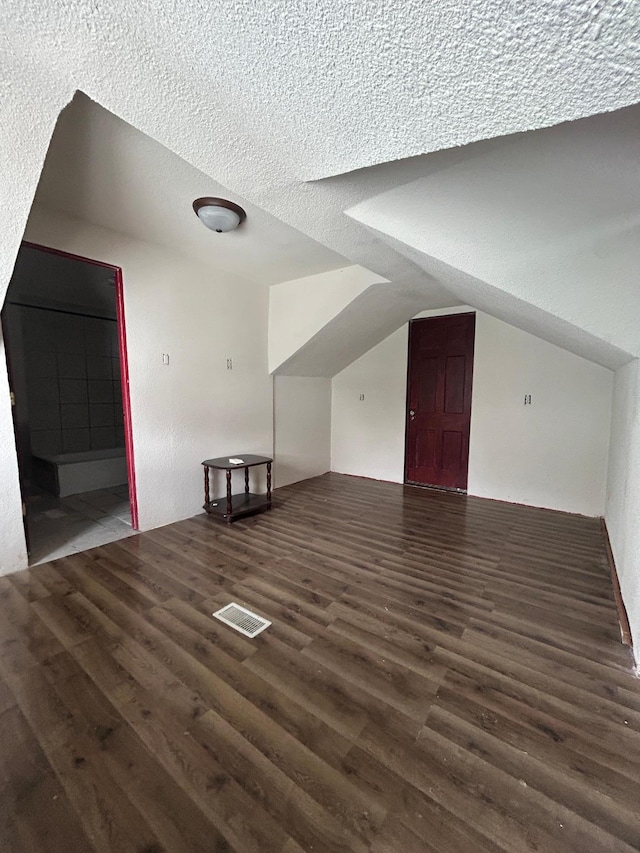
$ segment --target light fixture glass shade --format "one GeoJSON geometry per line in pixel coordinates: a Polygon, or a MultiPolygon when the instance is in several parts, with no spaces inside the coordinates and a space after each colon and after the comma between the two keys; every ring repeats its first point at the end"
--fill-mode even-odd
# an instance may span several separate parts
{"type": "Polygon", "coordinates": [[[218,233],[223,233],[235,230],[246,217],[244,210],[234,203],[224,199],[208,198],[204,198],[194,201],[193,207],[196,214],[207,228],[218,233]]]}
{"type": "Polygon", "coordinates": [[[215,206],[204,206],[196,213],[206,227],[213,231],[220,232],[226,232],[234,230],[240,224],[240,218],[237,213],[231,210],[215,206]]]}

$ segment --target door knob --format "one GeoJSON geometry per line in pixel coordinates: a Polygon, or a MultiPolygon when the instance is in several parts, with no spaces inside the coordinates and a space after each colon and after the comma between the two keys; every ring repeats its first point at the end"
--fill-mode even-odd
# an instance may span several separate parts
{"type": "Polygon", "coordinates": [[[412,408],[409,412],[411,418],[413,418],[415,416],[415,412],[412,408]]]}

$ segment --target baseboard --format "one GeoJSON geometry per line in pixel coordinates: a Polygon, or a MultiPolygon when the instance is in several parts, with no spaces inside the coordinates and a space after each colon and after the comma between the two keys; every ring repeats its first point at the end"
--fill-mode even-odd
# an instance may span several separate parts
{"type": "Polygon", "coordinates": [[[626,609],[622,598],[619,581],[612,549],[605,519],[601,518],[602,527],[609,566],[620,628],[622,643],[633,648],[633,643],[626,609]]]}

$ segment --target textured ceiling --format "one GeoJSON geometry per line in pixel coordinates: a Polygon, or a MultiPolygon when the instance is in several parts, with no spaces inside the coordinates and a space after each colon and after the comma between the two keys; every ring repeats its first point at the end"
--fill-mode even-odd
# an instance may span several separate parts
{"type": "MultiPolygon", "coordinates": [[[[4,0],[11,31],[25,37],[23,57],[31,52],[28,42],[34,41],[44,61],[74,77],[74,82],[116,112],[130,120],[154,109],[154,103],[144,104],[154,85],[174,105],[175,114],[148,115],[145,125],[177,124],[168,132],[176,141],[192,132],[183,123],[189,112],[195,139],[205,127],[231,130],[231,142],[260,147],[290,175],[307,180],[498,135],[539,127],[630,104],[638,99],[638,4],[632,0],[542,0],[533,4],[504,0],[441,0],[437,3],[409,0],[346,2],[342,0],[226,0],[181,4],[169,0],[32,2],[4,0]],[[127,98],[111,86],[112,77],[127,79],[127,98]]],[[[214,144],[220,155],[227,147],[214,144]]]]}
{"type": "Polygon", "coordinates": [[[549,337],[584,356],[614,368],[640,353],[640,329],[637,322],[640,292],[640,105],[560,126],[522,135],[477,157],[408,182],[358,204],[348,211],[350,216],[376,230],[461,298],[536,334],[549,337]],[[558,341],[557,324],[540,325],[541,311],[574,327],[558,341]]]}
{"type": "Polygon", "coordinates": [[[234,200],[244,206],[249,217],[238,231],[222,235],[209,231],[199,222],[192,209],[193,199],[204,196],[225,197],[227,190],[175,154],[79,93],[60,116],[49,150],[34,202],[147,242],[159,244],[218,268],[226,269],[246,279],[267,285],[344,266],[348,263],[344,258],[261,209],[236,196],[234,200]]]}
{"type": "Polygon", "coordinates": [[[341,173],[379,163],[611,110],[640,100],[640,71],[637,60],[639,0],[543,0],[531,4],[506,0],[444,0],[429,4],[421,0],[361,0],[355,4],[339,0],[221,0],[184,4],[163,0],[92,2],[88,0],[4,0],[3,61],[9,72],[40,76],[45,90],[80,89],[115,113],[185,157],[215,179],[257,201],[262,192],[278,184],[341,173]]]}
{"type": "Polygon", "coordinates": [[[179,5],[171,0],[56,0],[4,0],[0,32],[0,124],[17,129],[12,151],[0,150],[0,206],[6,218],[5,245],[0,246],[0,282],[8,278],[55,116],[78,88],[101,105],[179,155],[228,191],[295,227],[332,250],[390,280],[400,294],[420,294],[423,309],[458,302],[443,282],[403,249],[403,240],[383,240],[375,223],[368,229],[343,211],[390,188],[480,156],[495,142],[479,142],[612,110],[640,101],[639,0],[542,0],[532,4],[508,0],[441,0],[437,4],[416,0],[316,0],[216,0],[179,5]]]}

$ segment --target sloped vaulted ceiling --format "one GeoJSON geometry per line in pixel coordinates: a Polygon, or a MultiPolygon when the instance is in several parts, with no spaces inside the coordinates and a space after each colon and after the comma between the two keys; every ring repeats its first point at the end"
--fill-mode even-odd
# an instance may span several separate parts
{"type": "Polygon", "coordinates": [[[442,285],[402,247],[402,240],[388,242],[343,212],[387,189],[460,159],[474,158],[492,143],[472,143],[618,109],[640,100],[640,69],[637,53],[640,8],[637,0],[543,0],[531,4],[508,0],[387,0],[313,0],[214,0],[185,4],[161,0],[108,0],[5,0],[2,6],[0,122],[13,133],[2,135],[0,204],[8,221],[0,250],[0,283],[6,286],[56,116],[78,89],[135,127],[154,138],[224,186],[344,256],[390,280],[399,291],[414,292],[417,284],[427,306],[442,299],[442,285]]]}
{"type": "Polygon", "coordinates": [[[9,0],[3,4],[8,36],[21,44],[21,57],[39,57],[50,73],[63,77],[133,124],[184,149],[187,142],[207,141],[201,134],[224,130],[227,141],[216,139],[215,150],[200,154],[208,165],[224,163],[223,181],[247,167],[244,156],[227,161],[228,154],[258,153],[251,170],[264,179],[271,159],[289,176],[308,180],[512,132],[532,129],[627,105],[638,99],[637,4],[631,0],[545,0],[519,4],[510,0],[391,0],[383,3],[378,0],[221,0],[182,4],[164,0],[111,0],[107,2],[9,0]]]}
{"type": "Polygon", "coordinates": [[[347,214],[376,231],[465,301],[613,369],[640,355],[640,277],[640,105],[519,136],[476,157],[404,183],[355,205],[347,214]]]}
{"type": "Polygon", "coordinates": [[[12,71],[35,72],[53,92],[77,88],[237,191],[260,197],[279,182],[315,179],[401,158],[615,109],[640,100],[640,84],[637,52],[638,0],[544,0],[534,3],[516,3],[511,0],[392,0],[382,3],[377,0],[226,0],[181,4],[165,0],[90,2],[86,0],[7,0],[3,3],[4,61],[12,71]]]}
{"type": "Polygon", "coordinates": [[[38,186],[35,203],[149,243],[154,243],[246,280],[266,286],[285,280],[338,268],[348,263],[344,258],[256,206],[235,195],[235,200],[245,207],[248,218],[240,230],[218,237],[197,223],[192,206],[193,199],[203,196],[224,197],[228,190],[166,148],[79,93],[60,115],[38,186]]]}

